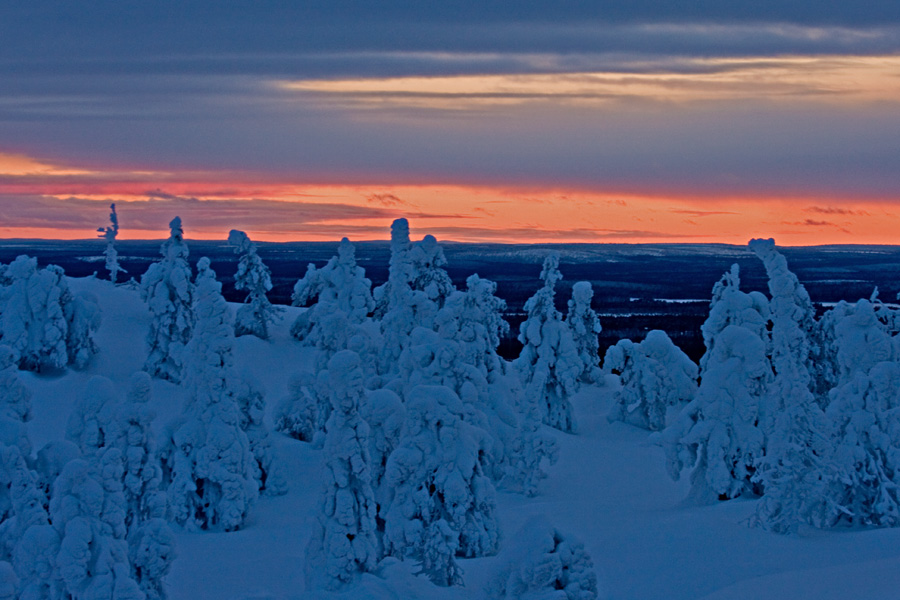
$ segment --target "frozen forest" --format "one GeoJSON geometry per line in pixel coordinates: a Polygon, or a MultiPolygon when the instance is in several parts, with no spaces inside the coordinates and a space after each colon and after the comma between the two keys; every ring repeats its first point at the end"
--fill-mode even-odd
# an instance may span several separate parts
{"type": "Polygon", "coordinates": [[[497,284],[474,273],[454,284],[442,246],[431,234],[414,242],[406,218],[393,221],[386,283],[374,288],[347,237],[335,245],[333,258],[297,273],[290,307],[271,303],[272,275],[257,244],[240,230],[226,235],[238,266],[227,275],[207,257],[192,259],[181,218],[174,217],[159,255],[137,280],[122,284],[116,208],[111,205],[110,225],[100,228],[107,278],[68,279],[62,269],[23,255],[0,267],[0,600],[157,600],[191,598],[511,598],[590,600],[599,598],[890,597],[896,590],[900,538],[900,307],[872,297],[817,306],[772,239],[753,239],[745,250],[765,269],[768,293],[743,290],[737,263],[714,284],[701,332],[706,351],[697,364],[660,329],[601,348],[603,301],[588,280],[561,287],[568,267],[557,252],[544,252],[517,330],[511,329],[497,284]],[[231,304],[222,295],[225,274],[245,301],[231,304]],[[503,340],[517,340],[517,357],[500,354],[503,340]]]}

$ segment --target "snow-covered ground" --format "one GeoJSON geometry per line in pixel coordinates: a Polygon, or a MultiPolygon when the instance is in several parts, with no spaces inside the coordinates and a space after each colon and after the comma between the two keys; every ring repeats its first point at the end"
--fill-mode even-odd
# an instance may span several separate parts
{"type": "MultiPolygon", "coordinates": [[[[309,445],[275,433],[275,444],[291,489],[284,497],[261,497],[244,529],[230,533],[178,533],[178,558],[166,582],[172,600],[338,597],[353,598],[482,598],[484,586],[500,570],[521,526],[534,515],[543,515],[557,528],[580,539],[594,561],[602,595],[613,600],[693,599],[886,600],[900,598],[900,530],[801,530],[799,536],[781,536],[746,526],[756,501],[739,499],[709,506],[687,504],[688,481],[672,482],[666,474],[663,450],[648,443],[648,432],[606,419],[618,381],[612,376],[601,386],[585,388],[573,399],[579,428],[576,436],[550,430],[560,444],[560,458],[535,498],[498,492],[498,512],[503,534],[500,556],[461,561],[466,586],[440,589],[416,573],[416,565],[388,559],[379,576],[365,575],[360,584],[339,594],[311,595],[304,586],[304,556],[318,502],[322,477],[321,453],[309,445]]],[[[34,447],[63,438],[67,416],[91,375],[103,374],[125,390],[129,376],[143,366],[149,315],[137,292],[90,278],[69,280],[73,291],[90,291],[99,298],[104,321],[96,337],[100,352],[85,371],[68,370],[63,376],[48,377],[22,372],[23,381],[34,391],[34,418],[28,425],[34,447]]],[[[266,385],[269,414],[286,391],[292,373],[314,364],[314,352],[291,339],[288,330],[297,309],[289,309],[268,342],[249,336],[236,339],[234,356],[238,366],[249,369],[266,385]]],[[[179,413],[184,391],[170,383],[154,380],[153,401],[160,430],[179,413]]]]}

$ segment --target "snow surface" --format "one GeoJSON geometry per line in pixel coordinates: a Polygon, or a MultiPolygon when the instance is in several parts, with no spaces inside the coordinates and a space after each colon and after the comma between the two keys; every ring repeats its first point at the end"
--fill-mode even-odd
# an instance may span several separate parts
{"type": "MultiPolygon", "coordinates": [[[[272,438],[290,488],[287,496],[261,496],[242,531],[227,533],[177,533],[177,556],[166,582],[171,600],[206,599],[401,598],[446,599],[483,598],[485,586],[502,571],[505,553],[525,523],[543,514],[557,530],[580,538],[595,565],[601,596],[614,600],[723,600],[738,599],[795,600],[896,599],[900,593],[900,529],[819,530],[802,527],[798,535],[782,536],[746,526],[759,501],[739,499],[703,507],[686,503],[690,481],[672,482],[666,474],[663,450],[648,443],[648,432],[606,419],[619,383],[612,375],[599,385],[584,387],[572,400],[580,433],[571,436],[545,427],[560,445],[560,458],[534,498],[497,491],[497,514],[501,529],[501,556],[459,560],[466,586],[439,589],[422,576],[415,576],[418,565],[387,558],[379,575],[364,575],[358,586],[337,594],[305,591],[304,554],[316,517],[324,472],[321,450],[278,433],[272,438]]],[[[33,392],[33,419],[27,424],[34,449],[64,437],[67,418],[92,375],[106,375],[124,394],[132,374],[143,366],[150,317],[137,292],[94,279],[69,279],[72,292],[91,291],[100,301],[103,319],[95,338],[100,351],[84,371],[71,370],[52,376],[20,372],[21,379],[33,392]]],[[[248,335],[234,341],[235,364],[266,382],[269,417],[279,399],[287,394],[291,374],[315,365],[315,350],[298,345],[290,336],[288,326],[303,309],[291,308],[283,321],[275,325],[269,342],[248,335]]],[[[158,414],[153,426],[160,430],[180,413],[184,393],[180,387],[154,378],[151,407],[158,414]]]]}

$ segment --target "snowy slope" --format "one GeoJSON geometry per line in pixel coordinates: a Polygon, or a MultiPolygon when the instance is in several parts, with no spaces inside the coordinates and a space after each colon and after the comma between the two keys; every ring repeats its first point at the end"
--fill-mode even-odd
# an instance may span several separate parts
{"type": "MultiPolygon", "coordinates": [[[[515,543],[517,530],[533,515],[545,514],[554,526],[581,539],[594,561],[603,594],[614,600],[841,599],[900,598],[900,530],[819,531],[805,528],[798,537],[780,536],[748,527],[744,521],[754,512],[754,500],[740,500],[700,507],[684,503],[689,482],[673,482],[666,476],[662,449],[647,444],[647,432],[606,420],[617,381],[610,377],[603,386],[585,389],[573,399],[580,433],[571,436],[554,431],[562,453],[536,498],[498,493],[498,511],[506,548],[515,543]]],[[[317,509],[321,479],[320,452],[301,442],[276,434],[275,441],[291,489],[285,497],[261,497],[245,528],[235,533],[178,533],[178,557],[166,582],[172,600],[339,597],[352,598],[483,598],[483,586],[503,566],[503,556],[461,561],[467,586],[448,589],[435,587],[423,577],[415,577],[416,565],[390,560],[379,577],[366,576],[359,586],[339,595],[306,593],[303,572],[305,548],[317,509]]],[[[22,372],[23,381],[34,391],[34,419],[28,426],[35,448],[63,436],[68,413],[91,375],[101,374],[111,378],[124,392],[129,376],[143,365],[149,316],[136,291],[91,279],[72,279],[73,291],[90,290],[100,299],[104,320],[97,337],[100,353],[86,370],[50,378],[22,372]]],[[[293,372],[313,365],[314,355],[291,339],[287,331],[298,309],[289,309],[268,342],[245,336],[235,342],[235,360],[266,384],[269,412],[287,391],[287,381],[293,372]]],[[[153,403],[160,429],[178,413],[184,396],[179,386],[154,380],[153,403]]]]}

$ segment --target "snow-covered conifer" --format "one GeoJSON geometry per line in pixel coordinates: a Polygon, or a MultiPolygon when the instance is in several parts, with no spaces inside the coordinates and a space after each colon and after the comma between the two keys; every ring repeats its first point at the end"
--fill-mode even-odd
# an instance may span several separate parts
{"type": "Polygon", "coordinates": [[[733,264],[730,270],[726,272],[713,288],[709,314],[701,328],[706,351],[700,362],[701,371],[706,368],[706,364],[714,349],[717,336],[729,325],[740,326],[746,328],[768,344],[768,326],[770,315],[768,299],[760,292],[746,293],[740,290],[739,264],[733,264]]]}
{"type": "Polygon", "coordinates": [[[427,235],[420,241],[412,244],[410,248],[410,258],[412,269],[412,277],[410,283],[413,290],[422,291],[428,299],[435,303],[439,309],[443,307],[446,300],[456,289],[443,266],[448,263],[443,250],[433,235],[427,235]]]}
{"type": "Polygon", "coordinates": [[[385,476],[387,483],[395,492],[385,516],[384,550],[392,555],[413,557],[422,562],[422,572],[440,585],[453,585],[461,583],[461,570],[455,559],[456,555],[472,557],[490,555],[496,552],[499,544],[499,529],[495,515],[496,504],[494,490],[489,478],[482,474],[478,458],[480,433],[474,427],[463,421],[464,405],[452,390],[443,386],[419,386],[409,392],[406,399],[407,416],[400,443],[388,460],[385,476]]]}
{"type": "Polygon", "coordinates": [[[163,585],[163,579],[168,572],[176,556],[175,543],[175,537],[167,521],[161,518],[151,518],[143,523],[129,534],[128,539],[129,560],[132,568],[133,578],[137,583],[144,595],[146,600],[164,600],[168,597],[163,585]]]}
{"type": "Polygon", "coordinates": [[[542,516],[528,521],[515,536],[516,543],[501,555],[502,566],[500,572],[488,585],[488,596],[493,600],[509,600],[527,598],[556,598],[568,600],[595,600],[598,596],[598,585],[593,563],[583,544],[572,536],[566,535],[551,525],[542,516]]]}
{"type": "Polygon", "coordinates": [[[526,388],[515,434],[508,447],[506,468],[501,483],[504,488],[530,497],[537,494],[539,482],[547,477],[543,464],[555,464],[559,454],[559,448],[556,439],[546,432],[541,430],[542,418],[542,405],[543,399],[541,395],[542,385],[533,385],[526,388]]]}
{"type": "Polygon", "coordinates": [[[227,383],[233,364],[232,352],[233,330],[229,322],[227,304],[221,294],[221,287],[209,265],[209,260],[204,257],[199,261],[194,304],[192,312],[196,317],[192,337],[186,351],[187,360],[186,381],[189,395],[180,418],[170,429],[162,452],[164,471],[167,479],[170,508],[175,521],[190,529],[223,529],[227,531],[239,529],[259,494],[255,474],[256,464],[246,435],[240,426],[240,411],[227,383]]]}
{"type": "Polygon", "coordinates": [[[592,309],[591,304],[594,294],[591,284],[585,280],[574,284],[572,290],[572,297],[568,302],[568,312],[566,316],[566,322],[571,329],[577,352],[583,364],[583,370],[580,377],[583,381],[590,383],[598,381],[600,376],[599,357],[599,341],[598,336],[602,329],[597,313],[592,309]]]}
{"type": "MultiPolygon", "coordinates": [[[[59,270],[60,279],[63,289],[61,297],[63,312],[67,322],[66,346],[69,364],[78,369],[86,367],[91,358],[99,351],[94,339],[94,332],[99,329],[101,322],[101,312],[97,298],[92,293],[84,292],[73,294],[69,291],[61,268],[54,267],[59,270]]],[[[55,268],[51,265],[48,269],[55,268]]]]}
{"type": "Polygon", "coordinates": [[[307,371],[293,374],[288,383],[288,395],[280,401],[276,407],[274,418],[275,430],[299,440],[309,442],[313,442],[315,435],[324,425],[323,415],[326,411],[320,410],[319,403],[321,396],[316,390],[316,375],[307,371]]]}
{"type": "Polygon", "coordinates": [[[245,290],[248,294],[244,304],[237,311],[235,321],[235,336],[253,335],[262,339],[269,339],[269,326],[275,320],[279,310],[269,302],[266,294],[272,289],[271,275],[269,269],[258,255],[256,246],[243,231],[231,230],[228,237],[228,243],[235,248],[235,252],[240,255],[237,272],[235,276],[235,290],[245,290]]]}
{"type": "Polygon", "coordinates": [[[813,312],[808,295],[787,267],[784,257],[775,251],[773,240],[752,240],[751,247],[763,261],[769,274],[772,317],[772,366],[775,373],[763,414],[764,429],[767,433],[766,454],[754,476],[762,485],[764,494],[752,523],[776,532],[793,532],[801,523],[817,523],[822,521],[824,484],[827,475],[824,460],[830,445],[825,417],[813,394],[811,356],[809,332],[813,327],[813,312]]]}
{"type": "Polygon", "coordinates": [[[376,536],[376,505],[371,482],[369,447],[369,427],[359,414],[360,405],[365,399],[364,378],[358,355],[348,349],[337,353],[329,360],[328,369],[331,392],[332,410],[327,423],[324,450],[326,474],[318,529],[311,540],[308,555],[310,580],[321,580],[327,587],[334,588],[351,581],[359,573],[373,570],[379,558],[378,543],[376,536]]]}
{"type": "Polygon", "coordinates": [[[660,330],[651,330],[642,342],[636,344],[626,339],[609,348],[604,359],[604,371],[620,375],[622,389],[616,394],[616,403],[609,415],[610,420],[619,420],[653,431],[665,429],[668,407],[692,400],[697,390],[698,367],[670,339],[666,333],[660,330]]]}
{"type": "Polygon", "coordinates": [[[655,437],[666,449],[668,472],[677,481],[683,468],[691,468],[691,496],[701,502],[730,498],[757,492],[751,479],[758,467],[765,449],[765,436],[761,426],[762,407],[772,376],[764,342],[757,333],[740,325],[729,325],[715,336],[696,396],[680,413],[675,422],[655,437]]]}
{"type": "Polygon", "coordinates": [[[100,227],[97,231],[101,234],[100,237],[106,240],[107,245],[104,251],[104,255],[106,260],[105,265],[110,274],[110,281],[115,285],[119,272],[126,273],[128,272],[121,267],[118,261],[118,253],[115,246],[115,242],[119,229],[119,223],[115,203],[110,204],[110,225],[105,227],[100,227]]]}
{"type": "MultiPolygon", "coordinates": [[[[360,408],[361,414],[369,426],[369,470],[371,474],[371,482],[377,506],[388,506],[393,493],[385,481],[384,475],[389,457],[399,444],[406,415],[405,405],[399,395],[388,389],[378,389],[368,393],[366,401],[360,408]]],[[[382,521],[379,525],[383,528],[383,514],[378,514],[382,521]]]]}
{"type": "Polygon", "coordinates": [[[31,418],[31,405],[32,393],[22,382],[19,376],[15,360],[15,356],[11,348],[4,344],[0,344],[0,418],[7,418],[22,422],[28,422],[31,418]]]}
{"type": "Polygon", "coordinates": [[[17,600],[19,587],[20,582],[11,564],[6,561],[0,561],[0,600],[17,600]]]}
{"type": "Polygon", "coordinates": [[[463,362],[479,369],[489,382],[494,382],[503,372],[502,363],[496,351],[502,337],[508,333],[509,325],[502,317],[502,312],[506,307],[505,301],[495,296],[496,284],[489,280],[480,278],[477,274],[468,277],[466,292],[454,291],[447,299],[435,318],[436,329],[442,337],[453,340],[461,346],[463,362]]]}
{"type": "Polygon", "coordinates": [[[60,538],[59,552],[56,558],[55,571],[62,581],[66,598],[107,598],[119,600],[142,600],[144,595],[131,575],[124,519],[125,503],[122,491],[122,456],[117,448],[107,448],[88,461],[79,459],[68,463],[54,485],[50,506],[51,521],[60,538]]]}
{"type": "Polygon", "coordinates": [[[181,219],[176,216],[170,223],[170,237],[161,247],[162,259],[150,266],[141,279],[141,297],[147,302],[152,318],[148,335],[149,353],[144,369],[153,376],[179,383],[182,379],[184,348],[190,339],[193,316],[191,312],[192,298],[191,271],[188,261],[188,248],[184,241],[181,219]]]}
{"type": "Polygon", "coordinates": [[[240,426],[247,436],[251,451],[256,460],[259,492],[271,495],[281,495],[287,492],[287,485],[272,447],[270,432],[264,421],[266,404],[264,388],[250,373],[243,373],[230,383],[231,392],[237,403],[241,417],[240,426]]]}
{"type": "Polygon", "coordinates": [[[562,316],[554,304],[556,283],[563,277],[558,269],[559,257],[555,252],[548,255],[544,262],[541,277],[545,285],[524,304],[527,318],[521,325],[518,339],[524,345],[521,354],[514,362],[520,373],[526,388],[537,386],[543,420],[546,424],[566,432],[575,432],[576,426],[569,397],[577,391],[578,379],[584,369],[570,329],[562,320],[562,316]]]}
{"type": "Polygon", "coordinates": [[[23,255],[18,257],[7,266],[6,275],[11,284],[4,287],[0,299],[4,311],[0,312],[0,326],[3,342],[13,350],[20,368],[35,370],[64,368],[69,360],[66,344],[68,326],[61,302],[63,291],[60,271],[56,269],[37,270],[37,260],[23,255]]]}
{"type": "Polygon", "coordinates": [[[100,376],[94,376],[88,382],[68,419],[66,429],[66,439],[77,444],[82,454],[91,454],[103,447],[109,445],[118,434],[116,430],[118,426],[116,415],[119,401],[113,383],[107,378],[100,376]]]}

